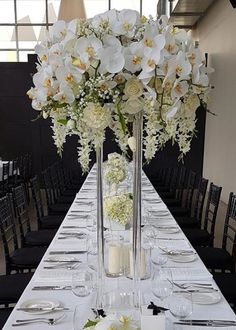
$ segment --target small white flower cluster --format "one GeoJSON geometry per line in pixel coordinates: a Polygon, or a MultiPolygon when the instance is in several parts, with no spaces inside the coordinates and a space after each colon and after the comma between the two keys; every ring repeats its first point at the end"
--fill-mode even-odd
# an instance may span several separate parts
{"type": "Polygon", "coordinates": [[[156,151],[169,140],[177,143],[181,153],[185,153],[189,150],[195,127],[195,113],[199,105],[205,105],[210,87],[208,75],[213,70],[206,67],[203,58],[199,49],[194,47],[193,42],[186,32],[168,24],[168,18],[162,15],[159,19],[140,17],[138,11],[127,9],[119,11],[113,9],[87,20],[74,20],[68,23],[61,21],[56,22],[49,32],[46,41],[36,46],[35,50],[38,57],[37,71],[33,78],[34,87],[28,91],[28,95],[32,100],[32,107],[36,110],[40,111],[43,118],[52,117],[55,144],[60,152],[66,135],[75,134],[79,136],[79,160],[84,170],[88,170],[89,155],[84,156],[103,143],[106,128],[110,127],[115,134],[116,139],[123,153],[127,150],[128,139],[132,136],[131,124],[137,113],[142,112],[145,118],[144,123],[145,136],[144,134],[145,157],[148,162],[154,157],[156,151]]]}
{"type": "Polygon", "coordinates": [[[120,224],[125,225],[130,219],[132,215],[133,207],[133,203],[132,194],[126,193],[124,193],[119,195],[106,197],[104,200],[104,213],[106,217],[120,224]]]}
{"type": "Polygon", "coordinates": [[[93,321],[89,320],[84,327],[84,329],[86,325],[86,329],[103,330],[140,330],[140,328],[137,322],[131,318],[127,316],[123,315],[119,317],[118,318],[115,314],[111,314],[104,317],[102,317],[98,318],[93,321]]]}
{"type": "Polygon", "coordinates": [[[126,177],[126,166],[127,166],[125,158],[121,155],[117,153],[113,153],[108,155],[108,159],[105,166],[105,178],[108,183],[113,184],[118,184],[124,181],[126,177]]]}

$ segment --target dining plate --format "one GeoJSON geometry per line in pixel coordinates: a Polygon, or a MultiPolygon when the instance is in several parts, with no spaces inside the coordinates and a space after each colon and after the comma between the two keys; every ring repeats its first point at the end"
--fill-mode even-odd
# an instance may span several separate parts
{"type": "Polygon", "coordinates": [[[171,261],[179,263],[186,263],[195,261],[197,257],[196,258],[196,254],[187,254],[185,255],[178,254],[174,255],[168,255],[168,257],[171,261]]]}
{"type": "Polygon", "coordinates": [[[57,300],[38,299],[33,299],[23,302],[20,306],[20,308],[24,308],[25,309],[29,308],[30,309],[28,310],[24,310],[25,313],[32,314],[43,314],[51,312],[53,309],[58,307],[62,304],[57,300]],[[45,308],[48,310],[33,310],[34,307],[35,309],[40,308],[45,308]],[[32,310],[29,310],[31,309],[32,307],[32,310]]]}
{"type": "Polygon", "coordinates": [[[221,299],[221,295],[217,292],[193,292],[191,295],[192,298],[190,298],[190,296],[189,294],[185,296],[189,299],[191,299],[194,304],[205,305],[209,305],[218,303],[221,299]]]}
{"type": "Polygon", "coordinates": [[[163,227],[159,227],[157,226],[158,231],[160,231],[160,233],[165,234],[172,234],[179,233],[180,231],[180,229],[178,227],[174,228],[163,227]]]}

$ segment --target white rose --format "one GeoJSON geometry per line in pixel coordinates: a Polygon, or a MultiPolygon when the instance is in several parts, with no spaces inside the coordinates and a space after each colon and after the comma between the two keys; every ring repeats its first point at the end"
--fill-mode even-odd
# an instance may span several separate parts
{"type": "Polygon", "coordinates": [[[136,150],[136,138],[132,136],[133,137],[129,137],[128,140],[128,145],[132,152],[135,152],[136,150]]]}
{"type": "Polygon", "coordinates": [[[132,97],[128,99],[125,104],[124,112],[130,114],[135,114],[143,110],[143,100],[139,98],[133,97],[132,97]]]}
{"type": "Polygon", "coordinates": [[[124,93],[128,98],[132,97],[136,97],[137,98],[141,96],[143,92],[143,86],[142,82],[135,77],[131,77],[131,78],[127,80],[126,85],[125,83],[124,93]]]}
{"type": "Polygon", "coordinates": [[[92,129],[104,129],[108,126],[109,126],[111,119],[111,115],[110,110],[108,106],[103,106],[103,108],[100,104],[96,103],[89,102],[84,111],[83,115],[84,113],[83,119],[86,125],[92,129]]]}
{"type": "Polygon", "coordinates": [[[75,121],[71,119],[69,119],[67,123],[67,125],[66,125],[69,130],[74,130],[75,128],[75,121]]]}

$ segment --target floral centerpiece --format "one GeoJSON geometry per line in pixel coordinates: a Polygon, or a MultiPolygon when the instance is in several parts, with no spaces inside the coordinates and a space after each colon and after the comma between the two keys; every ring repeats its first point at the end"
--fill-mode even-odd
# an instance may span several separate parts
{"type": "Polygon", "coordinates": [[[169,140],[178,143],[181,155],[188,152],[194,133],[196,120],[195,113],[200,104],[205,106],[209,88],[208,74],[211,70],[206,67],[199,49],[195,48],[192,41],[185,31],[168,24],[168,17],[162,16],[157,19],[150,17],[140,17],[137,11],[126,9],[119,11],[114,9],[86,20],[80,19],[74,20],[67,24],[63,21],[56,22],[49,32],[46,41],[34,48],[38,56],[37,72],[33,77],[34,87],[27,92],[32,101],[32,107],[40,112],[40,116],[44,118],[50,117],[52,121],[53,138],[60,154],[67,135],[76,134],[79,142],[78,151],[79,161],[84,171],[88,170],[91,149],[101,146],[105,137],[105,129],[109,126],[113,131],[123,153],[127,151],[128,140],[133,144],[132,133],[129,129],[129,124],[137,113],[143,111],[144,119],[144,154],[147,161],[153,158],[157,150],[169,140]]]}
{"type": "Polygon", "coordinates": [[[106,197],[104,200],[104,214],[106,218],[115,222],[119,224],[120,225],[125,226],[130,220],[132,216],[133,206],[133,201],[132,194],[128,193],[123,193],[123,194],[112,196],[106,197]]]}
{"type": "Polygon", "coordinates": [[[122,183],[126,178],[126,173],[127,163],[125,157],[117,153],[112,153],[108,155],[108,159],[105,165],[105,172],[104,170],[105,175],[105,179],[109,187],[109,193],[113,193],[112,192],[116,194],[117,190],[118,184],[122,183]]]}
{"type": "Polygon", "coordinates": [[[84,325],[84,329],[99,330],[140,330],[140,328],[137,323],[137,322],[131,319],[131,318],[124,315],[118,317],[113,314],[102,317],[98,317],[94,320],[88,320],[88,322],[84,325]]]}

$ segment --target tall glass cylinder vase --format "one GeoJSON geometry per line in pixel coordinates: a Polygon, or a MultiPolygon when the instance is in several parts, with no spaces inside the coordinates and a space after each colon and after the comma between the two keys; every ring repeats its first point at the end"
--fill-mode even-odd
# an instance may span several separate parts
{"type": "Polygon", "coordinates": [[[104,263],[104,229],[103,206],[103,184],[102,175],[103,151],[102,147],[98,147],[96,150],[97,177],[97,254],[98,258],[97,262],[98,268],[97,279],[98,277],[97,290],[97,302],[98,308],[102,308],[103,291],[104,277],[105,272],[104,263]]]}
{"type": "Polygon", "coordinates": [[[140,307],[140,290],[141,268],[140,266],[141,262],[141,190],[142,168],[142,147],[143,125],[143,117],[142,112],[137,113],[135,116],[133,127],[133,134],[136,140],[136,147],[134,151],[134,169],[133,192],[133,221],[132,225],[133,231],[133,240],[132,244],[133,252],[133,280],[134,298],[134,302],[136,307],[140,307]]]}

